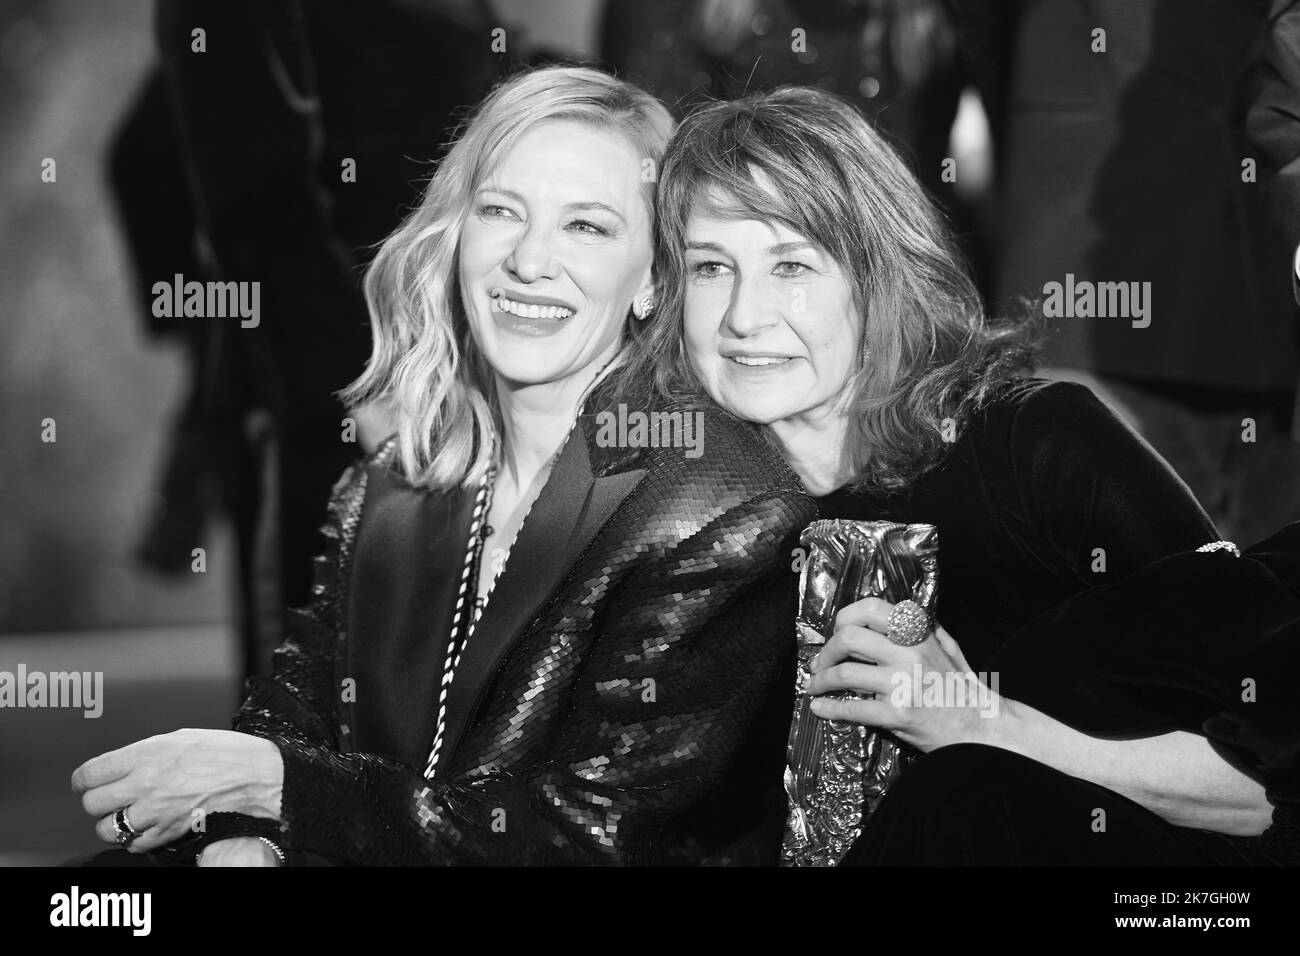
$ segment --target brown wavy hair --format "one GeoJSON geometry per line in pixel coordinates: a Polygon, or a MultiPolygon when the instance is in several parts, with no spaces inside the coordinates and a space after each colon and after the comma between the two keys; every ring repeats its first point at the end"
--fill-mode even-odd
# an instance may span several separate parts
{"type": "Polygon", "coordinates": [[[695,212],[781,223],[823,248],[844,269],[863,320],[862,346],[870,352],[851,382],[850,456],[859,489],[893,490],[905,487],[944,458],[947,431],[958,435],[978,408],[1029,373],[1042,325],[1031,313],[996,322],[988,317],[946,220],[894,149],[855,108],[830,93],[807,87],[787,87],[701,108],[681,123],[663,160],[657,197],[656,274],[661,304],[656,319],[638,331],[629,367],[620,378],[627,401],[651,402],[653,395],[698,401],[705,396],[685,351],[682,336],[687,224],[695,212]]]}

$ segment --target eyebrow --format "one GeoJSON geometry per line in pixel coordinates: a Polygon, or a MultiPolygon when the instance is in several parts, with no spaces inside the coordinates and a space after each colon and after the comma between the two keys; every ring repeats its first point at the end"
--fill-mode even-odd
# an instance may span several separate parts
{"type": "MultiPolygon", "coordinates": [[[[582,211],[597,210],[606,212],[615,217],[626,226],[626,218],[617,210],[607,204],[597,201],[583,201],[566,204],[565,209],[573,211],[582,211]]],[[[492,186],[482,186],[478,192],[492,192],[511,198],[520,203],[526,205],[526,201],[521,194],[513,190],[492,186]]]]}
{"type": "MultiPolygon", "coordinates": [[[[778,243],[768,248],[767,253],[774,255],[782,255],[797,251],[818,251],[813,243],[803,240],[778,243]]],[[[693,250],[709,251],[726,254],[726,250],[719,244],[711,242],[688,241],[686,247],[688,251],[693,250]]]]}
{"type": "Polygon", "coordinates": [[[813,243],[805,240],[799,240],[780,243],[769,247],[768,252],[775,255],[780,255],[800,251],[808,251],[817,252],[816,248],[813,243]]]}

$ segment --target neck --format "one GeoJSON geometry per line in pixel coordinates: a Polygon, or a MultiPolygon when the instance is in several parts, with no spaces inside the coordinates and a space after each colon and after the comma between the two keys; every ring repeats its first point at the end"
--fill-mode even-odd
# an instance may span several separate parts
{"type": "Polygon", "coordinates": [[[848,420],[846,415],[831,409],[773,423],[770,428],[791,468],[812,496],[823,496],[847,484],[854,476],[847,448],[848,420]]]}
{"type": "Polygon", "coordinates": [[[496,390],[503,426],[499,465],[518,487],[523,487],[553,460],[573,425],[583,395],[612,357],[608,355],[594,362],[579,373],[554,382],[522,384],[496,377],[496,390]]]}

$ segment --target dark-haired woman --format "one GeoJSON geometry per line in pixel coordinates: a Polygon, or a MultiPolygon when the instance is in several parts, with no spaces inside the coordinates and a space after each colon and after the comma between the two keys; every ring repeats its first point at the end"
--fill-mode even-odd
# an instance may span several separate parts
{"type": "MultiPolygon", "coordinates": [[[[905,619],[881,601],[862,601],[840,612],[835,635],[820,656],[808,692],[818,695],[845,689],[878,694],[875,700],[841,701],[819,696],[814,713],[886,729],[926,753],[970,742],[1019,753],[1065,780],[1100,788],[1140,810],[1143,825],[1173,836],[1167,843],[1111,840],[1112,862],[1135,862],[1123,847],[1150,850],[1140,862],[1219,862],[1251,854],[1247,840],[1270,824],[1264,786],[1221,757],[1203,734],[1156,726],[1122,741],[1088,736],[1030,706],[999,696],[995,715],[956,706],[925,708],[896,705],[890,693],[901,674],[987,671],[1007,638],[1046,610],[1092,587],[1123,578],[1159,558],[1216,542],[1216,529],[1172,470],[1084,387],[1028,379],[1031,334],[1026,325],[995,325],[986,319],[944,223],[898,156],[856,111],[827,93],[794,87],[706,108],[682,123],[661,169],[659,266],[666,318],[642,344],[642,370],[668,395],[707,395],[736,416],[761,424],[820,505],[822,517],[931,523],[940,529],[938,627],[934,638],[903,647],[905,619]]],[[[952,862],[923,840],[914,862],[952,862]]]]}

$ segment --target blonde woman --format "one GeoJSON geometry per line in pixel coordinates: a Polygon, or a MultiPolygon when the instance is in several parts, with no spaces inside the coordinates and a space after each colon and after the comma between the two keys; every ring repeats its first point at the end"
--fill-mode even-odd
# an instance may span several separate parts
{"type": "Polygon", "coordinates": [[[231,731],[182,730],[99,756],[78,768],[72,780],[101,837],[139,854],[168,846],[177,857],[202,847],[201,864],[303,862],[355,864],[772,863],[780,847],[783,746],[793,668],[789,554],[814,509],[792,473],[746,424],[707,408],[689,449],[608,427],[607,387],[635,328],[653,309],[653,188],[672,122],[659,101],[605,74],[580,68],[549,68],[517,76],[489,95],[442,163],[417,209],[383,246],[366,280],[376,338],[371,362],[344,398],[388,403],[400,418],[396,434],[337,483],[311,605],[298,611],[292,636],[277,652],[273,678],[255,681],[231,731]],[[186,836],[198,809],[210,823],[201,837],[186,836]]]}

